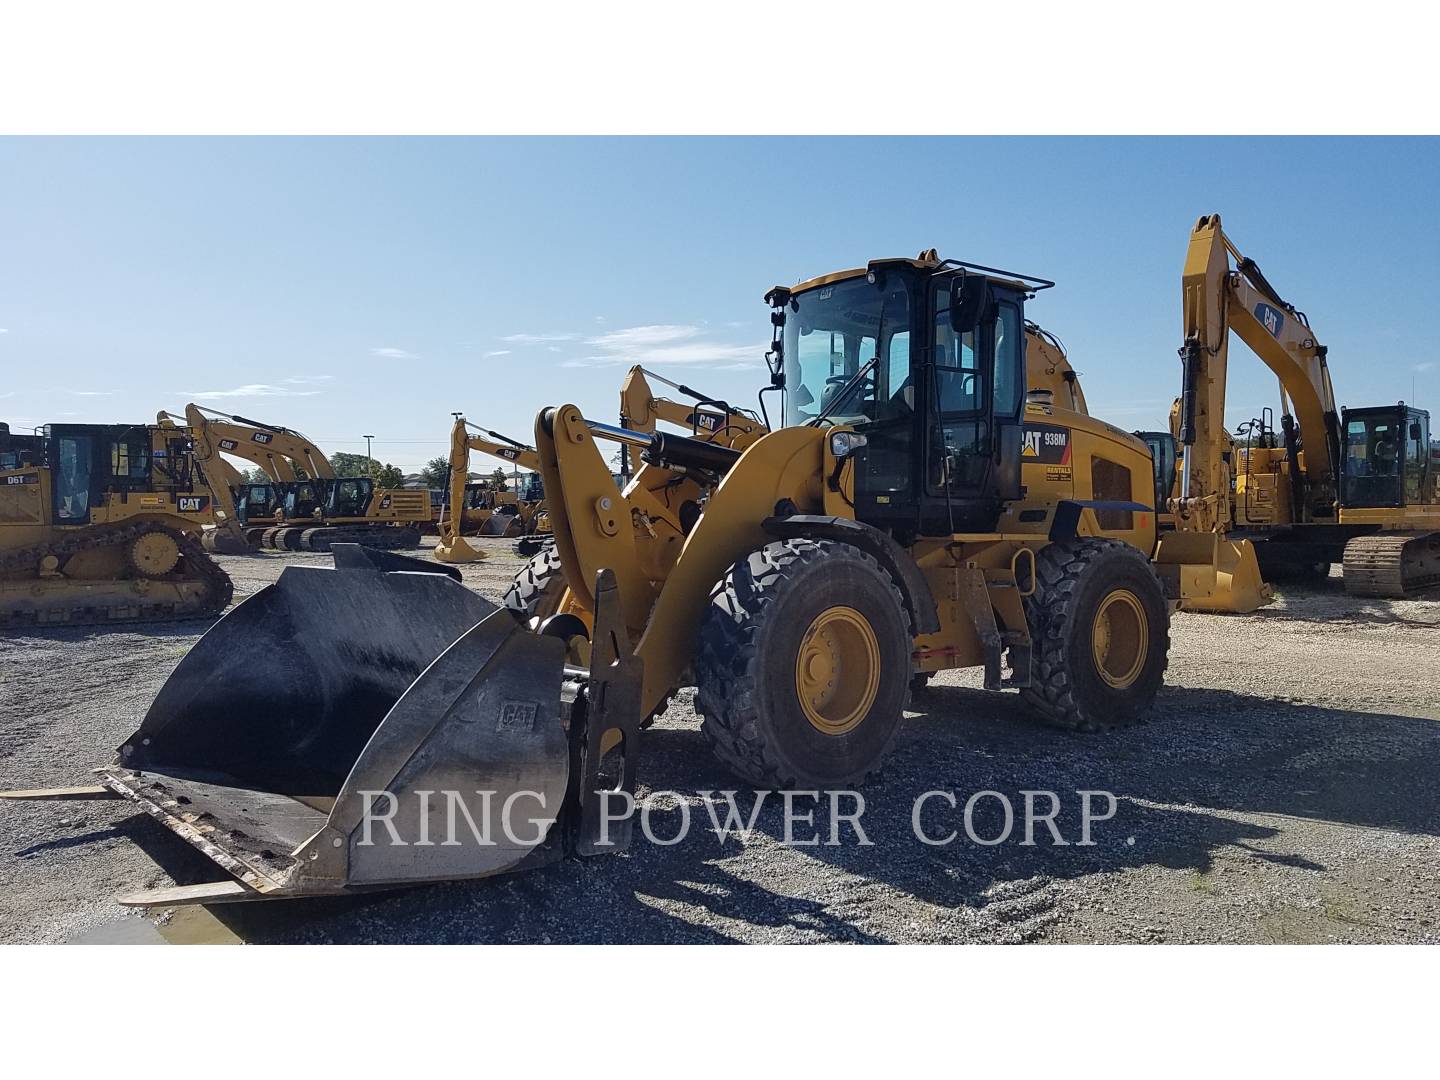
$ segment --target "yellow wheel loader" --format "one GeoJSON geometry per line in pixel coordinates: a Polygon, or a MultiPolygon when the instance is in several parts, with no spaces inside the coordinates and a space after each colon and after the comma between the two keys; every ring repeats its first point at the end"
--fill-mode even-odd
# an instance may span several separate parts
{"type": "Polygon", "coordinates": [[[190,440],[182,433],[161,426],[53,424],[32,435],[12,434],[7,424],[0,424],[0,628],[130,622],[218,615],[230,602],[233,587],[226,573],[208,557],[199,541],[203,527],[214,524],[213,495],[193,462],[190,440]]]}
{"type": "Polygon", "coordinates": [[[534,434],[564,587],[549,615],[495,608],[459,584],[455,569],[341,544],[333,568],[295,565],[229,615],[183,658],[137,730],[92,788],[12,793],[27,798],[117,795],[134,801],[229,872],[229,880],[126,896],[124,903],[165,904],[334,894],[522,870],[559,857],[624,850],[632,819],[622,811],[645,759],[645,723],[677,687],[695,684],[704,737],[739,778],[759,786],[817,788],[859,785],[881,767],[914,685],[942,669],[981,667],[987,689],[1015,688],[1038,720],[1083,732],[1122,727],[1145,719],[1166,672],[1170,610],[1195,576],[1189,566],[1152,564],[1156,532],[1151,456],[1140,440],[1064,404],[1048,386],[1028,401],[1025,305],[1053,283],[926,253],[771,289],[771,388],[780,396],[780,426],[739,448],[680,434],[640,431],[587,419],[573,404],[542,410],[534,434]],[[607,467],[610,443],[639,451],[639,467],[621,492],[607,467]]]}

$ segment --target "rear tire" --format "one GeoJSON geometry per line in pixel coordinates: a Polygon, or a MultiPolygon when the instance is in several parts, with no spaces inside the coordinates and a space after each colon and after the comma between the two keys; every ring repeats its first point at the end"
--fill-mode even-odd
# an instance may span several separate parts
{"type": "Polygon", "coordinates": [[[695,672],[697,685],[696,710],[703,715],[702,731],[718,757],[739,776],[760,789],[825,788],[861,783],[875,773],[892,745],[909,697],[913,644],[910,620],[896,584],[874,559],[853,546],[828,540],[793,539],[770,543],[734,565],[714,590],[702,623],[695,672]]]}
{"type": "Polygon", "coordinates": [[[1031,686],[1022,691],[1022,698],[1038,718],[1051,725],[1077,731],[1095,731],[1126,727],[1144,720],[1163,681],[1168,659],[1169,612],[1160,583],[1149,561],[1138,550],[1115,539],[1081,538],[1049,544],[1038,554],[1036,592],[1024,602],[1034,650],[1031,686]]]}

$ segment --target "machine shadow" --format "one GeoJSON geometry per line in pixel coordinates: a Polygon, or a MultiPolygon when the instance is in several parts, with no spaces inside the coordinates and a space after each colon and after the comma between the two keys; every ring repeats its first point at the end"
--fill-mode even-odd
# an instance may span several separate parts
{"type": "MultiPolygon", "coordinates": [[[[778,793],[764,797],[747,841],[717,838],[700,792],[736,791],[736,806],[747,819],[758,795],[737,782],[712,755],[693,724],[664,722],[646,734],[640,796],[653,795],[648,821],[660,842],[690,830],[678,844],[650,843],[638,829],[628,854],[564,862],[512,878],[451,883],[341,900],[218,905],[210,911],[244,940],[262,942],[605,942],[714,943],[803,933],[810,940],[884,942],[886,934],[869,928],[858,895],[876,888],[947,908],[982,910],[1045,883],[1153,865],[1206,872],[1222,847],[1271,863],[1322,872],[1328,868],[1282,846],[1287,817],[1440,836],[1440,790],[1432,783],[1440,757],[1440,721],[1291,704],[1220,690],[1165,688],[1156,707],[1166,719],[1124,731],[1084,736],[1033,725],[1016,695],[937,685],[916,699],[882,777],[863,789],[865,845],[848,822],[838,821],[833,845],[829,799],[796,798],[792,838],[820,843],[785,846],[786,816],[778,793]],[[1003,792],[1015,810],[1012,834],[990,847],[968,839],[962,818],[966,799],[980,791],[1003,792]],[[1063,846],[1037,823],[1033,847],[1023,844],[1023,795],[1027,791],[1055,791],[1061,807],[1055,821],[1063,846]],[[819,859],[841,872],[823,896],[786,890],[784,867],[819,859]],[[1118,801],[1114,818],[1092,824],[1093,846],[1081,846],[1081,791],[1111,791],[1118,801]],[[916,839],[913,816],[916,800],[930,790],[954,793],[955,807],[934,796],[923,807],[920,824],[932,839],[956,832],[955,841],[933,846],[916,839]],[[1265,824],[1234,820],[1234,812],[1275,816],[1265,824]]],[[[991,840],[1005,827],[999,800],[987,796],[976,806],[974,832],[991,840]]],[[[839,810],[855,808],[846,795],[839,810]]]]}

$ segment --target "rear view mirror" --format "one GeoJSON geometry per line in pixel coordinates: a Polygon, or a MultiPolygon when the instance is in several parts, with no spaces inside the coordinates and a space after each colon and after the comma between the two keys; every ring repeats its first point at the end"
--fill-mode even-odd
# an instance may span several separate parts
{"type": "Polygon", "coordinates": [[[961,334],[973,331],[978,327],[990,305],[991,295],[987,278],[975,275],[966,275],[952,278],[950,288],[950,315],[952,328],[955,333],[961,334]]]}

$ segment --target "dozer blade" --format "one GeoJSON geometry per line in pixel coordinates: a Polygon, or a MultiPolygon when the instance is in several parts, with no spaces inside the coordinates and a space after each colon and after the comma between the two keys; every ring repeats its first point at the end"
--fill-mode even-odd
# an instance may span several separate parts
{"type": "MultiPolygon", "coordinates": [[[[220,621],[182,660],[113,766],[97,770],[103,785],[134,802],[229,871],[245,887],[198,891],[204,902],[328,894],[445,879],[483,877],[560,852],[557,827],[572,771],[568,705],[562,701],[565,644],[524,630],[512,617],[458,583],[458,572],[392,554],[337,546],[335,570],[295,565],[220,621]]],[[[141,893],[132,902],[161,902],[141,893]]]]}
{"type": "Polygon", "coordinates": [[[1274,598],[1273,589],[1263,581],[1253,543],[1248,540],[1231,541],[1215,533],[1178,530],[1161,535],[1155,559],[1156,568],[1166,586],[1167,595],[1179,600],[1181,610],[1245,614],[1271,603],[1274,598]]]}

